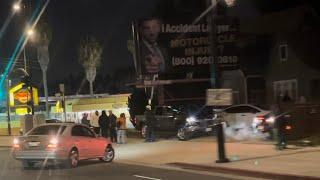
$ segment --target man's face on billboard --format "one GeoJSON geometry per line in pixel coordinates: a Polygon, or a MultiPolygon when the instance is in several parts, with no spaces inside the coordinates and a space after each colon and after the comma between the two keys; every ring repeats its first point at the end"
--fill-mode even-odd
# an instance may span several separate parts
{"type": "Polygon", "coordinates": [[[145,40],[152,44],[156,42],[159,34],[160,32],[160,24],[158,20],[154,19],[152,20],[147,20],[143,22],[142,27],[142,35],[145,40]]]}

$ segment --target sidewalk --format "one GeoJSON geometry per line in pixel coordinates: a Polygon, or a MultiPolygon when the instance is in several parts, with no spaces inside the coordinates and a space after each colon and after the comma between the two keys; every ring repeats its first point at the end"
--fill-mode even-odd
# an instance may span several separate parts
{"type": "Polygon", "coordinates": [[[7,147],[11,147],[13,142],[14,136],[0,136],[0,148],[7,147]]]}
{"type": "Polygon", "coordinates": [[[129,143],[124,145],[115,145],[117,155],[116,162],[124,162],[153,165],[168,165],[188,169],[228,173],[241,175],[246,174],[255,177],[262,177],[274,179],[320,179],[319,163],[320,159],[320,147],[294,147],[281,151],[276,150],[274,145],[266,143],[234,142],[230,143],[226,143],[227,156],[231,162],[219,164],[214,162],[217,160],[217,148],[213,136],[211,141],[199,139],[199,141],[196,140],[183,142],[175,140],[162,140],[155,143],[145,143],[141,141],[135,140],[135,143],[129,141],[129,143]]]}

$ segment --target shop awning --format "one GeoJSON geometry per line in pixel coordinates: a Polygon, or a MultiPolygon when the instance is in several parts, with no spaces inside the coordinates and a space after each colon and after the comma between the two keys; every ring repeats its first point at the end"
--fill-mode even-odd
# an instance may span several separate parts
{"type": "Polygon", "coordinates": [[[87,111],[100,110],[106,110],[122,108],[127,108],[128,96],[131,94],[126,94],[122,95],[110,95],[110,97],[98,98],[92,98],[80,99],[72,104],[72,111],[75,112],[87,111]]]}

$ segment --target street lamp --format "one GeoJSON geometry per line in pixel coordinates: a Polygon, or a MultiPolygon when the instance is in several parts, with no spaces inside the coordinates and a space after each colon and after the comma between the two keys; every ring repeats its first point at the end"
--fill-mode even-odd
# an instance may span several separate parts
{"type": "Polygon", "coordinates": [[[28,37],[32,37],[34,33],[34,30],[31,28],[27,29],[27,33],[26,31],[28,37]]]}
{"type": "Polygon", "coordinates": [[[21,10],[21,4],[19,2],[15,2],[17,3],[14,3],[12,7],[14,12],[17,12],[21,10]]]}
{"type": "MultiPolygon", "coordinates": [[[[25,34],[26,32],[26,38],[28,39],[33,37],[35,32],[34,31],[32,28],[27,28],[25,34]]],[[[24,68],[27,72],[27,67],[26,56],[26,52],[25,47],[23,47],[23,51],[24,59],[23,57],[24,61],[24,68]]]]}

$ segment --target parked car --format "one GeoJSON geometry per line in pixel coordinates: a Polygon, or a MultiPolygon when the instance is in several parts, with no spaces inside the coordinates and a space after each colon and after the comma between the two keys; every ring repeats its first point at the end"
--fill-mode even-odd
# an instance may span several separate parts
{"type": "Polygon", "coordinates": [[[34,128],[24,135],[14,139],[13,146],[13,158],[20,160],[24,168],[33,167],[37,162],[41,162],[48,160],[54,163],[62,163],[69,167],[78,167],[78,160],[92,159],[97,158],[104,162],[110,162],[114,159],[115,153],[111,143],[108,139],[102,137],[98,137],[90,128],[84,125],[72,123],[49,123],[34,128]]]}
{"type": "MultiPolygon", "coordinates": [[[[178,131],[179,127],[181,127],[185,124],[186,118],[186,114],[170,106],[158,106],[153,109],[155,115],[156,121],[156,130],[158,133],[161,132],[165,132],[177,134],[175,133],[178,131]]],[[[141,133],[141,137],[145,137],[146,131],[146,120],[144,115],[136,115],[135,120],[136,128],[137,126],[141,133]]]]}
{"type": "Polygon", "coordinates": [[[213,111],[212,107],[205,107],[200,110],[189,116],[186,120],[186,122],[183,127],[179,128],[177,135],[178,139],[181,140],[188,140],[194,137],[206,135],[213,135],[214,133],[214,126],[217,122],[218,123],[216,115],[213,111]]]}
{"type": "Polygon", "coordinates": [[[227,125],[227,126],[232,127],[235,131],[246,128],[246,129],[250,129],[254,131],[259,131],[263,132],[270,131],[270,129],[266,127],[268,126],[266,125],[271,125],[274,121],[274,116],[272,116],[271,111],[265,110],[257,106],[252,105],[248,104],[240,104],[242,105],[237,105],[231,106],[223,110],[223,118],[227,125]],[[262,123],[260,122],[267,122],[263,124],[265,126],[260,126],[258,125],[262,123]]]}

